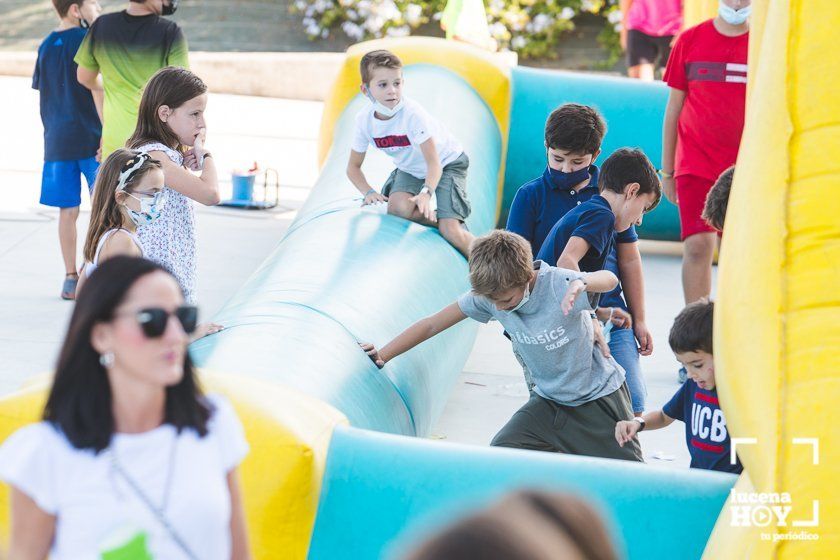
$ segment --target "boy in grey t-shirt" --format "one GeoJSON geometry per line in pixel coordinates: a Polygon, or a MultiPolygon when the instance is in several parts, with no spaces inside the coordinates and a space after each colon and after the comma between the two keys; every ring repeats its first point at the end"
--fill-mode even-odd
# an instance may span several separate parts
{"type": "Polygon", "coordinates": [[[533,262],[530,246],[524,238],[511,232],[498,230],[474,241],[469,262],[472,290],[439,312],[414,324],[380,350],[369,344],[361,345],[378,367],[468,317],[485,323],[492,319],[498,320],[510,335],[514,346],[531,372],[536,387],[529,400],[495,436],[491,445],[642,461],[642,455],[637,439],[620,448],[614,437],[615,422],[633,418],[623,370],[612,358],[606,358],[595,345],[590,303],[584,292],[600,293],[610,291],[618,284],[614,273],[604,270],[587,274],[555,268],[541,261],[533,262]]]}

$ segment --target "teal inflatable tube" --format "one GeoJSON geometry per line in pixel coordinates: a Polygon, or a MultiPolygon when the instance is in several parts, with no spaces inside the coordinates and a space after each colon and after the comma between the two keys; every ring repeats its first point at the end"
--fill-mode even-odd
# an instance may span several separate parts
{"type": "MultiPolygon", "coordinates": [[[[383,371],[379,371],[358,347],[359,340],[383,344],[417,320],[439,310],[468,289],[466,260],[434,230],[385,214],[383,208],[360,207],[361,197],[345,175],[356,113],[369,102],[359,94],[347,107],[336,125],[333,146],[312,193],[276,249],[213,319],[226,326],[224,331],[193,343],[191,353],[198,366],[274,381],[301,390],[328,403],[344,413],[355,427],[418,436],[429,434],[471,350],[478,329],[467,321],[389,363],[383,371]]],[[[471,159],[467,187],[473,209],[467,225],[477,235],[494,226],[502,142],[496,121],[478,94],[457,75],[438,67],[418,65],[405,68],[406,93],[452,130],[471,159]]],[[[389,157],[369,149],[365,171],[372,185],[381,185],[393,167],[389,157]]]]}
{"type": "Polygon", "coordinates": [[[533,488],[570,492],[590,500],[602,513],[618,547],[629,559],[680,558],[700,558],[717,518],[737,477],[728,474],[696,470],[679,470],[628,462],[530,451],[470,446],[391,436],[341,427],[332,436],[311,547],[308,560],[330,560],[346,557],[350,549],[355,560],[395,558],[394,552],[403,553],[412,542],[464,513],[517,488],[533,488]]]}
{"type": "MultiPolygon", "coordinates": [[[[662,127],[669,89],[663,83],[649,83],[636,80],[597,75],[517,67],[512,69],[512,105],[502,213],[499,224],[502,228],[506,222],[508,209],[518,188],[542,173],[546,165],[544,138],[545,121],[552,110],[563,103],[572,102],[595,106],[607,121],[608,130],[602,148],[601,161],[617,148],[628,146],[641,148],[656,166],[660,165],[662,127]]],[[[645,216],[642,227],[638,229],[640,236],[647,239],[679,241],[679,220],[676,207],[664,199],[650,215],[645,216]]]]}

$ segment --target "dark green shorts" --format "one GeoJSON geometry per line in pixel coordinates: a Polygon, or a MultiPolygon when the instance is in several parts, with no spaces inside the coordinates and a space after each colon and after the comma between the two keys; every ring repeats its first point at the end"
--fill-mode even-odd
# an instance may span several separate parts
{"type": "MultiPolygon", "coordinates": [[[[469,159],[466,153],[462,153],[458,158],[443,167],[441,178],[435,191],[437,206],[437,219],[453,218],[464,222],[470,214],[471,209],[467,195],[466,186],[466,181],[469,159]]],[[[383,185],[382,194],[388,196],[393,192],[405,192],[416,196],[422,189],[425,181],[396,168],[383,185]]]]}
{"type": "Polygon", "coordinates": [[[625,382],[619,389],[608,395],[578,406],[564,406],[532,392],[529,401],[517,411],[491,442],[492,446],[519,448],[636,461],[643,461],[643,455],[637,438],[620,447],[615,438],[615,425],[620,420],[631,420],[633,416],[628,388],[625,382]]]}

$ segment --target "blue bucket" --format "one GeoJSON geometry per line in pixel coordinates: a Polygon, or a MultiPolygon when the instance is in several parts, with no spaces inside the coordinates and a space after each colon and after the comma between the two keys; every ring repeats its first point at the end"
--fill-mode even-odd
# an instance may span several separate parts
{"type": "Polygon", "coordinates": [[[252,201],[256,174],[254,173],[242,174],[232,173],[232,201],[252,201]]]}

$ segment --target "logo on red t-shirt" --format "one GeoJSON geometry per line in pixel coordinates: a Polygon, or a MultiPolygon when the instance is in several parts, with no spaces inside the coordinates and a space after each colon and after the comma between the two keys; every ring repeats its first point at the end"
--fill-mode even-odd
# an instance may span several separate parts
{"type": "Polygon", "coordinates": [[[698,61],[686,63],[686,73],[688,81],[705,81],[716,82],[747,83],[747,64],[743,64],[726,62],[707,62],[698,61]]]}
{"type": "Polygon", "coordinates": [[[411,144],[407,135],[392,135],[378,138],[373,138],[375,144],[379,149],[390,148],[409,147],[411,144]]]}

